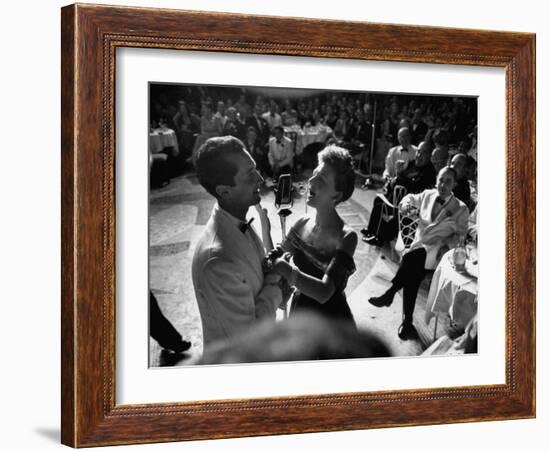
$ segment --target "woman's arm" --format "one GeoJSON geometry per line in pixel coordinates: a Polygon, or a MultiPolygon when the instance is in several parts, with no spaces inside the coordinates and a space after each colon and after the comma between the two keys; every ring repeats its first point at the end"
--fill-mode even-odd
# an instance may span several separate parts
{"type": "MultiPolygon", "coordinates": [[[[323,276],[321,280],[302,272],[283,258],[278,258],[274,264],[273,270],[278,273],[288,281],[290,285],[295,287],[301,292],[322,304],[329,300],[334,293],[337,287],[337,283],[327,272],[323,276]]],[[[344,237],[339,251],[343,252],[352,258],[357,245],[357,236],[355,232],[349,231],[344,237]]]]}

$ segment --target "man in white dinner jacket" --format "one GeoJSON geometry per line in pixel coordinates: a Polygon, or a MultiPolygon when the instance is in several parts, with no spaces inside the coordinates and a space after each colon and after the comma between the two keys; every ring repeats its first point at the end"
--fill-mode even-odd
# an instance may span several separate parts
{"type": "MultiPolygon", "coordinates": [[[[263,181],[252,158],[239,139],[231,136],[210,138],[199,150],[196,162],[197,175],[200,183],[217,201],[209,220],[195,250],[192,265],[192,278],[201,318],[205,348],[214,342],[235,337],[261,320],[270,319],[275,321],[275,312],[282,299],[279,276],[271,273],[264,274],[263,265],[266,251],[262,242],[246,218],[250,206],[260,203],[260,185],[263,181]]],[[[268,221],[266,216],[261,223],[268,221]]]]}
{"type": "Polygon", "coordinates": [[[456,186],[457,174],[453,167],[446,166],[439,171],[436,182],[436,188],[425,190],[418,194],[410,194],[404,197],[400,204],[399,209],[406,210],[412,207],[418,210],[419,221],[413,241],[408,252],[404,255],[398,271],[392,281],[392,285],[382,296],[370,298],[369,302],[377,307],[388,306],[392,304],[395,293],[403,287],[403,321],[398,331],[400,339],[409,339],[414,333],[413,316],[418,290],[427,270],[435,269],[442,255],[446,251],[456,246],[459,238],[467,234],[469,212],[467,207],[464,203],[454,196],[452,190],[456,186]]]}

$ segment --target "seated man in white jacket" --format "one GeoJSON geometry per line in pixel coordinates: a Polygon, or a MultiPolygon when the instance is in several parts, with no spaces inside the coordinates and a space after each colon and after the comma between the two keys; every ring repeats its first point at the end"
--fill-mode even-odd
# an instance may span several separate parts
{"type": "Polygon", "coordinates": [[[416,207],[419,217],[419,221],[414,240],[408,252],[404,255],[400,266],[392,281],[392,285],[382,296],[370,298],[369,302],[377,307],[388,306],[392,304],[395,293],[403,287],[403,321],[398,331],[398,335],[402,339],[410,338],[414,333],[413,316],[418,290],[427,270],[435,269],[442,255],[457,244],[459,239],[467,234],[469,212],[467,206],[453,195],[452,191],[456,184],[457,175],[454,169],[448,166],[441,169],[437,176],[436,189],[429,189],[417,194],[410,194],[404,197],[400,204],[399,208],[405,210],[416,207]]]}
{"type": "Polygon", "coordinates": [[[289,138],[284,136],[284,131],[282,127],[274,127],[274,136],[269,139],[268,146],[268,159],[272,174],[275,181],[278,179],[281,174],[287,174],[291,173],[293,166],[294,151],[293,150],[293,142],[289,138]]]}
{"type": "MultiPolygon", "coordinates": [[[[230,136],[210,138],[199,150],[196,163],[197,175],[201,184],[218,201],[195,249],[192,265],[192,278],[201,318],[205,348],[216,341],[229,339],[242,333],[260,320],[269,319],[275,322],[275,312],[281,301],[280,276],[270,273],[264,274],[264,261],[267,248],[271,248],[270,242],[264,245],[246,218],[250,206],[257,205],[260,201],[259,187],[263,180],[258,172],[254,161],[239,139],[230,136]]],[[[265,210],[260,209],[264,237],[269,236],[269,224],[265,210]]]]}

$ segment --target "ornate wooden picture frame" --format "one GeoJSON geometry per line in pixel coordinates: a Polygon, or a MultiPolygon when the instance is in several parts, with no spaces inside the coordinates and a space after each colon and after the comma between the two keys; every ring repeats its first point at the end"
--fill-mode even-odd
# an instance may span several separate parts
{"type": "Polygon", "coordinates": [[[76,4],[62,8],[62,412],[62,443],[76,447],[313,432],[535,417],[535,38],[534,34],[225,14],[76,4]],[[121,47],[205,51],[500,67],[506,70],[506,252],[505,384],[497,385],[230,400],[133,405],[117,405],[115,401],[115,163],[115,81],[116,49],[121,47]]]}

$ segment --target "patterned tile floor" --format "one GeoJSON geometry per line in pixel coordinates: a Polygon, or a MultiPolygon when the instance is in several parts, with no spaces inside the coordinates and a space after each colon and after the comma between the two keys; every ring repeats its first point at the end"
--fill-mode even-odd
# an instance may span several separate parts
{"type": "MultiPolygon", "coordinates": [[[[151,191],[149,211],[150,215],[150,246],[149,250],[150,266],[150,288],[156,296],[162,311],[184,338],[192,343],[192,348],[182,356],[165,353],[154,340],[150,339],[149,362],[151,367],[194,363],[202,354],[202,335],[200,319],[191,280],[191,262],[195,246],[209,217],[215,200],[201,187],[193,173],[173,178],[167,186],[151,191]]],[[[420,340],[401,341],[395,333],[401,321],[401,299],[399,294],[390,308],[375,308],[366,301],[370,296],[379,295],[387,288],[397,266],[390,258],[390,250],[371,247],[360,240],[355,256],[357,270],[348,283],[346,293],[358,326],[375,332],[386,340],[394,356],[405,356],[418,355],[431,341],[434,326],[426,326],[423,321],[428,285],[426,281],[421,288],[415,312],[416,323],[420,340]]],[[[351,199],[339,206],[339,212],[348,224],[354,228],[361,237],[359,230],[366,225],[369,217],[369,209],[377,192],[357,188],[351,199]]],[[[272,235],[275,243],[281,240],[281,225],[277,219],[273,192],[265,188],[262,192],[262,205],[267,208],[272,222],[272,235]]],[[[288,226],[306,212],[304,197],[297,193],[291,215],[287,220],[288,226]]],[[[439,333],[445,334],[445,327],[440,320],[439,333]]],[[[252,208],[250,214],[256,214],[252,208]]]]}

